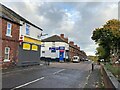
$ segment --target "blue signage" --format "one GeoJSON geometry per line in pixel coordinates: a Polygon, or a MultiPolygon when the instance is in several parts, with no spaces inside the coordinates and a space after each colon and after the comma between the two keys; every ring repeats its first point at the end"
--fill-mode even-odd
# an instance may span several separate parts
{"type": "Polygon", "coordinates": [[[49,50],[51,50],[51,52],[56,52],[56,48],[54,47],[49,47],[49,50]]]}
{"type": "Polygon", "coordinates": [[[49,47],[49,50],[55,50],[53,51],[58,50],[65,50],[65,47],[61,46],[62,47],[49,47]]]}
{"type": "Polygon", "coordinates": [[[56,48],[55,47],[51,49],[51,52],[56,52],[56,48]]]}
{"type": "Polygon", "coordinates": [[[59,50],[65,50],[65,47],[59,47],[59,50]]]}

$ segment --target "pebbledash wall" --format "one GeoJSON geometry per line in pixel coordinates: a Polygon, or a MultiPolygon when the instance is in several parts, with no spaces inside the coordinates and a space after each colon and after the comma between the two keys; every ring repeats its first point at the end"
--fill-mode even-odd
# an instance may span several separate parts
{"type": "Polygon", "coordinates": [[[68,59],[69,55],[68,57],[69,44],[68,44],[65,42],[59,42],[55,41],[57,42],[43,42],[42,46],[41,47],[41,59],[47,59],[45,60],[50,59],[53,61],[68,61],[68,59]]]}

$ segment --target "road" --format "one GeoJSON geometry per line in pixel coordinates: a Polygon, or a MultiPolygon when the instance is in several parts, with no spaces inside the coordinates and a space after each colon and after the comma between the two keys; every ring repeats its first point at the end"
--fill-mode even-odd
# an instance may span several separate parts
{"type": "Polygon", "coordinates": [[[20,69],[4,72],[2,74],[2,87],[5,88],[9,88],[13,90],[17,88],[84,88],[86,81],[87,83],[87,78],[90,72],[91,68],[91,62],[87,61],[88,62],[74,63],[51,63],[50,66],[36,66],[24,68],[19,70],[20,69]]]}

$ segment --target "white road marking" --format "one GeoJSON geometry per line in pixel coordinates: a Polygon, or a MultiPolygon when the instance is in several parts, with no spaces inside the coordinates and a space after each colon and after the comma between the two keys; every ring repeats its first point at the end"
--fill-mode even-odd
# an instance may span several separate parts
{"type": "Polygon", "coordinates": [[[89,74],[86,78],[86,79],[83,89],[88,83],[89,77],[90,77],[92,72],[91,70],[89,74]]]}
{"type": "Polygon", "coordinates": [[[53,74],[57,74],[65,70],[66,69],[62,69],[58,71],[53,73],[53,74]]]}
{"type": "Polygon", "coordinates": [[[44,79],[44,77],[40,77],[42,78],[39,78],[30,82],[24,84],[16,87],[10,90],[12,90],[17,89],[28,85],[38,81],[44,79]]]}

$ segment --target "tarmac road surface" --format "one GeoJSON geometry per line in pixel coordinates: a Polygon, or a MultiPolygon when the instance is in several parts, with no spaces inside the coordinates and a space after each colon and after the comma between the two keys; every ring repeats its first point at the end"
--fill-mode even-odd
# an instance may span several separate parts
{"type": "Polygon", "coordinates": [[[9,88],[13,90],[17,88],[84,88],[84,87],[86,83],[87,78],[90,73],[91,69],[91,62],[89,61],[85,62],[77,63],[52,63],[48,66],[36,66],[19,69],[5,72],[2,73],[2,88],[9,88]]]}

